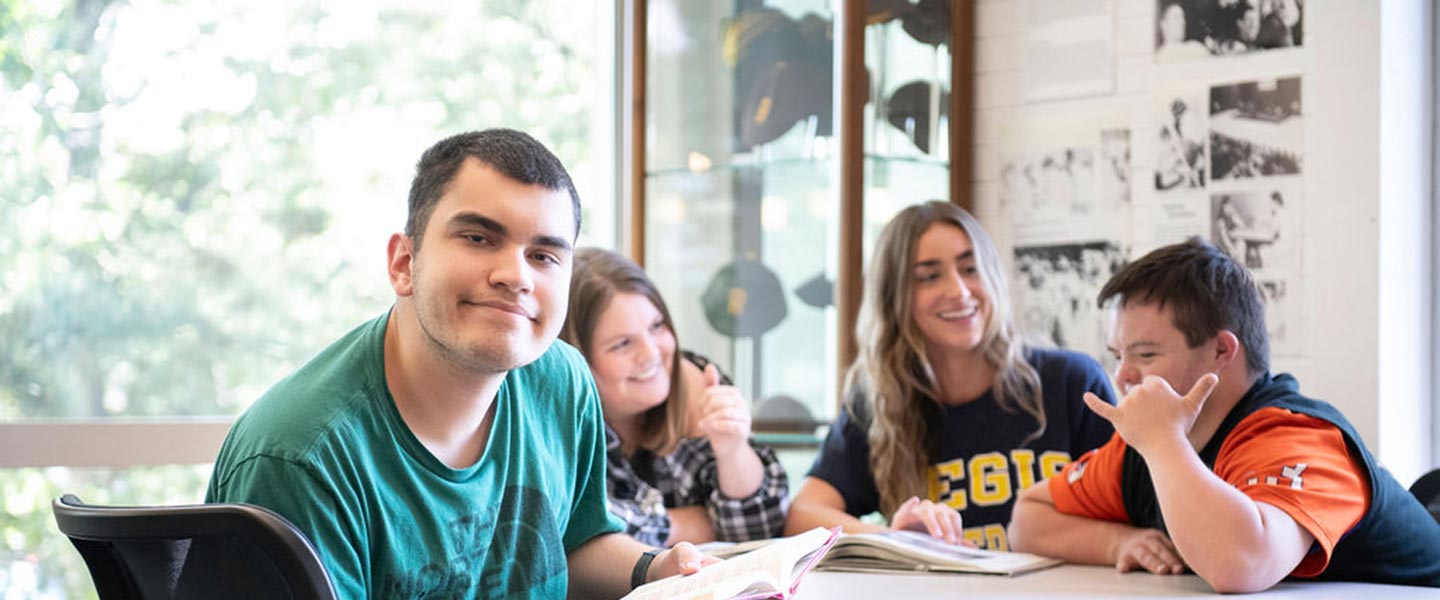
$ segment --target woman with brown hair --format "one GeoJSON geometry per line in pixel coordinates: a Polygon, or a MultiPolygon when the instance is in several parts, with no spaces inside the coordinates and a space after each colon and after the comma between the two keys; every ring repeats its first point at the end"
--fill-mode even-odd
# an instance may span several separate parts
{"type": "Polygon", "coordinates": [[[679,542],[742,541],[781,535],[789,493],[787,476],[771,449],[750,444],[750,410],[747,402],[710,361],[679,349],[668,309],[655,286],[634,262],[612,251],[584,247],[575,253],[569,310],[559,338],[578,348],[589,363],[602,404],[607,438],[607,482],[611,512],[626,522],[628,533],[642,542],[665,547],[679,542]]]}
{"type": "Polygon", "coordinates": [[[861,351],[847,374],[846,403],[792,505],[786,529],[792,535],[816,526],[841,526],[849,532],[901,529],[922,531],[953,544],[966,543],[997,550],[1008,549],[1005,530],[1017,492],[1055,474],[1073,458],[1104,443],[1113,432],[1110,425],[1087,410],[1082,399],[1087,390],[1113,404],[1111,386],[1095,359],[1073,352],[1022,347],[1012,320],[1006,281],[995,245],[972,215],[952,203],[933,201],[903,209],[885,228],[877,241],[867,277],[856,335],[861,351]],[[876,511],[888,518],[888,526],[865,522],[858,518],[876,511]]]}

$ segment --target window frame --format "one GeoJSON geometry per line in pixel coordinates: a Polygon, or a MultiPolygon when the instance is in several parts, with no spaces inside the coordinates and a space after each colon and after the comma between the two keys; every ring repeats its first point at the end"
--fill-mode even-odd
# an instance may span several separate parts
{"type": "Polygon", "coordinates": [[[43,467],[90,467],[123,468],[147,466],[208,464],[213,462],[233,422],[233,417],[125,419],[28,420],[0,423],[0,469],[43,467]]]}

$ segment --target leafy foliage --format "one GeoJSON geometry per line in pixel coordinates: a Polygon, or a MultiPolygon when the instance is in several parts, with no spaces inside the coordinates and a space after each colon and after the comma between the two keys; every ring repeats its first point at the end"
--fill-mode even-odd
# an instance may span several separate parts
{"type": "MultiPolygon", "coordinates": [[[[0,418],[235,415],[274,382],[350,327],[385,310],[393,299],[383,274],[386,237],[403,226],[411,166],[425,147],[451,132],[495,126],[522,128],[547,142],[574,172],[586,171],[591,160],[590,126],[605,87],[583,45],[594,40],[595,10],[560,1],[486,0],[462,5],[446,2],[293,2],[0,0],[0,418]]],[[[7,568],[40,557],[38,589],[88,594],[88,579],[74,562],[50,569],[55,552],[76,559],[49,519],[48,497],[80,488],[114,492],[114,499],[155,504],[180,496],[198,500],[205,480],[171,475],[146,476],[138,470],[69,475],[58,488],[57,471],[0,471],[0,491],[33,490],[0,520],[0,591],[18,589],[7,568]]]]}
{"type": "Polygon", "coordinates": [[[587,120],[592,100],[581,89],[593,66],[547,29],[543,5],[518,1],[482,3],[475,13],[456,15],[450,6],[334,10],[335,3],[310,2],[285,9],[244,4],[176,2],[139,6],[96,0],[49,8],[9,0],[0,11],[4,110],[0,157],[0,257],[5,273],[0,295],[0,417],[233,414],[265,386],[347,327],[384,309],[390,300],[382,275],[384,235],[375,223],[400,228],[408,167],[424,146],[448,132],[502,124],[532,130],[569,160],[588,153],[587,120]],[[392,160],[380,165],[364,160],[371,151],[392,160]]]}

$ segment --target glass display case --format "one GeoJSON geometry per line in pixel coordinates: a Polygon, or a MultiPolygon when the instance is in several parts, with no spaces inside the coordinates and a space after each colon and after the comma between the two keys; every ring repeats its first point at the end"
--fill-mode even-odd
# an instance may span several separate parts
{"type": "Polygon", "coordinates": [[[863,196],[864,216],[862,241],[864,262],[868,265],[870,246],[890,217],[906,205],[936,199],[950,199],[950,156],[951,50],[951,2],[927,0],[914,4],[903,1],[869,3],[864,31],[864,62],[871,92],[863,107],[863,196]]]}
{"type": "Polygon", "coordinates": [[[853,356],[853,321],[859,298],[861,267],[880,228],[903,205],[933,199],[959,199],[949,158],[955,136],[952,49],[956,24],[950,2],[782,0],[767,2],[651,0],[639,7],[637,30],[646,32],[636,66],[643,95],[639,103],[633,209],[637,217],[631,248],[668,301],[681,346],[717,361],[753,403],[756,431],[813,433],[815,425],[835,418],[843,371],[853,356]]]}

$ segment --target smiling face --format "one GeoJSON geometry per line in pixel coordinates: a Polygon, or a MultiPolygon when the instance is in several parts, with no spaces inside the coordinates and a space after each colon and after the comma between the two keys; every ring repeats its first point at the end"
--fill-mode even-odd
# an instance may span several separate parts
{"type": "Polygon", "coordinates": [[[911,276],[913,280],[912,312],[915,325],[926,343],[927,351],[933,355],[954,352],[968,353],[977,350],[982,340],[992,311],[989,293],[984,284],[971,240],[961,228],[948,223],[937,223],[929,227],[917,241],[911,276]]]}
{"type": "Polygon", "coordinates": [[[1159,308],[1156,303],[1131,301],[1111,310],[1112,324],[1108,344],[1110,352],[1116,359],[1115,385],[1123,395],[1150,375],[1158,376],[1166,380],[1172,388],[1183,394],[1205,373],[1218,371],[1222,364],[1210,350],[1212,343],[1204,342],[1192,348],[1187,342],[1184,334],[1176,327],[1169,307],[1159,308]]]}
{"type": "Polygon", "coordinates": [[[473,157],[461,164],[430,216],[420,240],[402,236],[391,247],[392,283],[402,303],[412,305],[425,340],[443,359],[464,370],[479,373],[501,373],[533,362],[554,342],[565,316],[571,267],[571,241],[575,234],[569,193],[511,180],[473,157]]]}
{"type": "Polygon", "coordinates": [[[651,301],[643,295],[631,292],[616,292],[597,319],[587,354],[607,421],[626,420],[636,417],[663,403],[669,395],[676,347],[676,340],[663,315],[651,301]]]}

